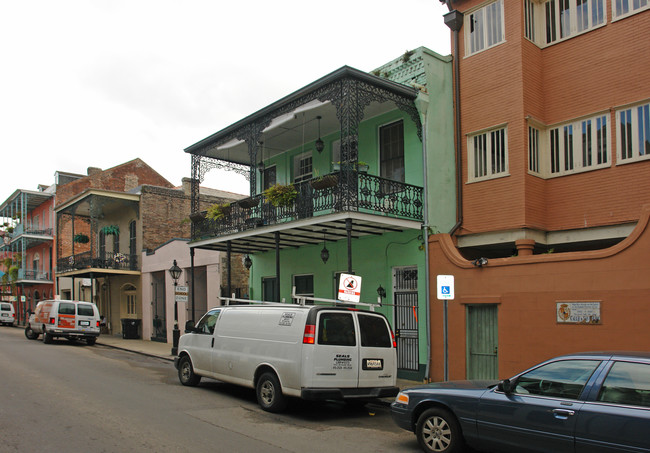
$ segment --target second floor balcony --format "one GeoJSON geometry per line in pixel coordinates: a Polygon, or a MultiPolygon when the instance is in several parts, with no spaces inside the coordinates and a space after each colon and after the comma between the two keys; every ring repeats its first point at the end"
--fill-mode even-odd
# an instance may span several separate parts
{"type": "Polygon", "coordinates": [[[223,214],[217,219],[205,218],[206,211],[195,217],[194,239],[199,240],[227,235],[269,225],[285,223],[308,218],[344,212],[352,212],[417,221],[423,221],[423,188],[355,171],[340,171],[306,181],[293,184],[296,194],[294,200],[285,205],[275,206],[263,193],[221,207],[223,214]]]}
{"type": "Polygon", "coordinates": [[[138,271],[138,255],[110,252],[106,252],[95,254],[88,252],[84,252],[57,259],[57,273],[63,273],[75,271],[96,269],[101,271],[112,270],[125,271],[123,270],[138,271]]]}

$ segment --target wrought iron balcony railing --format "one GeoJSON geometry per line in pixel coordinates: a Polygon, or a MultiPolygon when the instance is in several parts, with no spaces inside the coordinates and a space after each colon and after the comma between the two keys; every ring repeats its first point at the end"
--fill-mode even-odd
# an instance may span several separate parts
{"type": "Polygon", "coordinates": [[[193,240],[222,236],[266,225],[292,221],[298,219],[340,212],[360,212],[419,221],[423,220],[423,188],[416,186],[354,171],[342,171],[294,184],[298,194],[294,202],[287,206],[274,206],[261,194],[232,203],[219,220],[205,218],[205,212],[193,219],[194,225],[193,240]]]}
{"type": "Polygon", "coordinates": [[[96,256],[92,256],[90,251],[81,253],[61,258],[57,260],[57,272],[62,273],[77,270],[94,268],[105,269],[130,270],[138,270],[138,255],[132,255],[120,253],[108,252],[100,253],[96,256]]]}
{"type": "Polygon", "coordinates": [[[50,272],[43,272],[32,270],[24,270],[20,269],[19,271],[17,280],[20,281],[20,280],[47,281],[52,281],[52,277],[50,272]]]}

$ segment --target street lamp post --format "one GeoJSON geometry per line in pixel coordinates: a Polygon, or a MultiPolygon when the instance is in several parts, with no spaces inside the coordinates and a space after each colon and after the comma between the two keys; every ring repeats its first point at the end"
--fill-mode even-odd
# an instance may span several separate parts
{"type": "Polygon", "coordinates": [[[174,357],[177,354],[180,331],[178,327],[178,304],[176,298],[176,289],[178,280],[182,272],[181,268],[177,266],[177,261],[174,259],[172,267],[168,270],[173,280],[174,290],[174,316],[173,339],[173,344],[172,348],[171,353],[174,357]]]}

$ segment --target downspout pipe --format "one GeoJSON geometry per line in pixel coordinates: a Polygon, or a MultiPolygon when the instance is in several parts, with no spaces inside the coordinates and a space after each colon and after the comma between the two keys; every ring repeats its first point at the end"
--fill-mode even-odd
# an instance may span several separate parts
{"type": "Polygon", "coordinates": [[[446,4],[450,11],[443,16],[445,23],[453,33],[453,62],[454,84],[455,135],[456,161],[457,197],[457,221],[448,234],[452,235],[459,229],[463,222],[463,213],[462,152],[461,117],[460,100],[459,53],[459,33],[463,24],[463,14],[456,10],[451,9],[451,1],[447,0],[446,4]]]}
{"type": "MultiPolygon", "coordinates": [[[[429,260],[428,242],[429,232],[429,221],[428,200],[425,199],[423,205],[423,219],[422,232],[424,244],[425,262],[425,290],[426,328],[426,348],[425,377],[428,382],[430,378],[431,348],[431,338],[429,326],[431,325],[430,316],[430,300],[431,302],[429,271],[430,267],[429,260]]],[[[429,104],[429,97],[427,94],[420,92],[415,101],[416,106],[420,114],[422,129],[423,178],[423,193],[425,198],[428,198],[428,171],[427,138],[427,115],[429,104]]]]}

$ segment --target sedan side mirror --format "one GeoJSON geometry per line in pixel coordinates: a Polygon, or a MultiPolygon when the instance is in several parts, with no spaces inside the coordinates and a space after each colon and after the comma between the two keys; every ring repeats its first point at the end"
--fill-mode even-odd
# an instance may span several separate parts
{"type": "Polygon", "coordinates": [[[514,385],[509,379],[505,379],[500,382],[499,383],[497,387],[499,391],[501,391],[507,394],[511,393],[514,389],[514,385]]]}
{"type": "Polygon", "coordinates": [[[185,333],[192,333],[197,331],[197,330],[194,324],[193,320],[187,320],[185,324],[185,333]]]}

